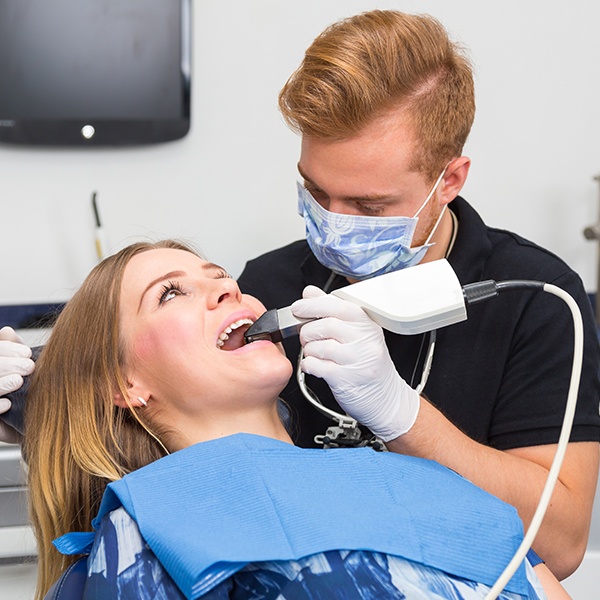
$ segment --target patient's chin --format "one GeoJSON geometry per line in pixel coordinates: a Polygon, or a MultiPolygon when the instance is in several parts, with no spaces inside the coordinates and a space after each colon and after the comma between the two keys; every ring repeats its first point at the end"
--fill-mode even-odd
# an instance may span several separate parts
{"type": "Polygon", "coordinates": [[[286,386],[293,373],[293,368],[291,362],[286,358],[283,352],[279,355],[273,353],[269,359],[258,363],[253,377],[256,383],[262,382],[264,385],[268,385],[271,389],[276,389],[278,394],[286,386]]]}

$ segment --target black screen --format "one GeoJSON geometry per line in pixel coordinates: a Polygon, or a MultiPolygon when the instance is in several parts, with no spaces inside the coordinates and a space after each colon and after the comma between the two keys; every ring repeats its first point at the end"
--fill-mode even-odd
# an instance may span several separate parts
{"type": "Polygon", "coordinates": [[[158,142],[181,137],[189,130],[190,74],[190,0],[0,0],[0,141],[28,143],[67,144],[128,144],[158,142]]]}

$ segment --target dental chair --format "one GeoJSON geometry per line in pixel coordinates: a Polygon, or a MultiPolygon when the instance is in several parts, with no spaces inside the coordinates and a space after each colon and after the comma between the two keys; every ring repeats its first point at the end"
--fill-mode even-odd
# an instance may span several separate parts
{"type": "Polygon", "coordinates": [[[84,591],[87,575],[87,555],[80,558],[67,568],[58,580],[54,583],[45,596],[43,600],[81,600],[84,591]]]}

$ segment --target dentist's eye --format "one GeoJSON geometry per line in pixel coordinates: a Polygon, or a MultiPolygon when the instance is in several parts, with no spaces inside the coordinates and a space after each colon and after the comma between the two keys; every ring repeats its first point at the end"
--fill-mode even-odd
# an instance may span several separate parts
{"type": "Polygon", "coordinates": [[[366,204],[367,203],[357,202],[357,207],[364,215],[369,216],[380,216],[384,211],[384,207],[380,205],[366,204]]]}
{"type": "Polygon", "coordinates": [[[327,194],[318,188],[311,184],[305,183],[304,187],[308,191],[315,201],[322,205],[329,200],[327,194]]]}
{"type": "Polygon", "coordinates": [[[181,286],[178,282],[170,281],[169,280],[168,284],[163,285],[160,292],[158,298],[158,302],[160,306],[167,302],[171,300],[174,296],[187,295],[183,290],[181,286]]]}

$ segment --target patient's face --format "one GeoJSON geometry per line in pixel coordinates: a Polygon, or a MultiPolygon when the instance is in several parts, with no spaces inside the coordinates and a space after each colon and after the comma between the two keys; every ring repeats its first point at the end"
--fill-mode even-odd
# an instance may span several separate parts
{"type": "Polygon", "coordinates": [[[289,380],[292,368],[281,347],[265,340],[244,346],[243,333],[265,310],[263,305],[253,297],[241,294],[236,282],[219,267],[183,250],[157,249],[135,255],[126,267],[121,289],[120,314],[120,333],[125,351],[128,379],[145,387],[140,393],[147,391],[151,402],[161,400],[164,406],[170,404],[183,415],[210,414],[210,410],[234,411],[249,405],[273,400],[289,380]]]}

